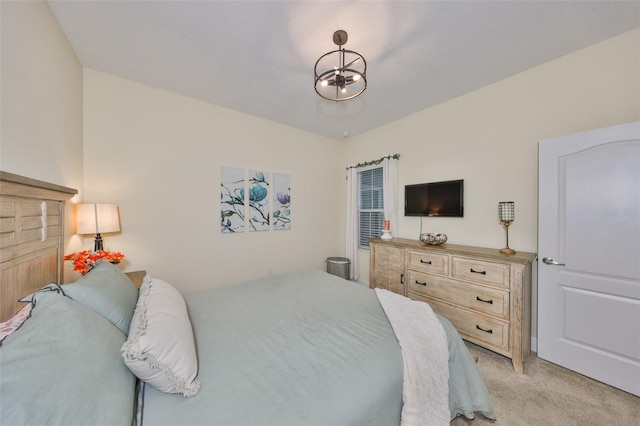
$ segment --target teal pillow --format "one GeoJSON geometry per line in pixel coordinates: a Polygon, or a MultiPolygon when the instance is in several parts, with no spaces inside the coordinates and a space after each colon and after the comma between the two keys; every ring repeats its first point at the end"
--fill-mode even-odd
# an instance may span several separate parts
{"type": "MultiPolygon", "coordinates": [[[[56,283],[51,283],[44,286],[39,290],[37,291],[58,291],[62,288],[56,283]]],[[[20,302],[24,302],[29,303],[31,302],[33,297],[38,292],[34,292],[26,296],[24,296],[17,301],[20,302]]]]}
{"type": "Polygon", "coordinates": [[[125,365],[120,353],[120,348],[126,338],[121,332],[102,316],[57,292],[48,291],[37,293],[34,297],[34,306],[30,316],[20,328],[3,340],[0,349],[0,423],[10,425],[26,424],[107,425],[131,425],[134,412],[135,377],[125,365]]]}
{"type": "Polygon", "coordinates": [[[126,335],[128,335],[131,319],[138,299],[138,290],[129,278],[116,266],[103,260],[99,260],[89,272],[74,283],[62,285],[63,292],[74,300],[104,316],[126,335]]]}

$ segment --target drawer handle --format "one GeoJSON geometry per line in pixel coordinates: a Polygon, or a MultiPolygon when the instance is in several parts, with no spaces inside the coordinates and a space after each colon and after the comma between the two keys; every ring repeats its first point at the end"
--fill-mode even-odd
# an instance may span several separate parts
{"type": "Polygon", "coordinates": [[[421,259],[420,260],[421,263],[431,265],[432,263],[432,261],[425,261],[421,259]]]}
{"type": "Polygon", "coordinates": [[[494,330],[490,329],[489,330],[481,328],[479,325],[476,325],[476,329],[480,330],[487,333],[492,334],[494,330]]]}
{"type": "Polygon", "coordinates": [[[483,303],[493,304],[493,300],[485,300],[477,296],[476,299],[478,301],[485,302],[483,303]]]}
{"type": "Polygon", "coordinates": [[[486,275],[486,271],[477,271],[472,268],[471,267],[470,272],[473,273],[479,274],[486,275]]]}
{"type": "Polygon", "coordinates": [[[425,286],[428,284],[425,282],[420,282],[417,280],[415,280],[415,283],[423,286],[425,286]]]}
{"type": "Polygon", "coordinates": [[[404,274],[401,274],[400,277],[400,282],[403,286],[404,284],[404,274]]]}

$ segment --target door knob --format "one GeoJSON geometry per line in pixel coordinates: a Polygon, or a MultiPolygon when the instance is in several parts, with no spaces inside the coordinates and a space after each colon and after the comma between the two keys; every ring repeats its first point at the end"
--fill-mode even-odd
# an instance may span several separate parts
{"type": "Polygon", "coordinates": [[[565,263],[560,263],[549,257],[544,257],[542,260],[544,264],[550,265],[561,266],[565,266],[565,263]]]}

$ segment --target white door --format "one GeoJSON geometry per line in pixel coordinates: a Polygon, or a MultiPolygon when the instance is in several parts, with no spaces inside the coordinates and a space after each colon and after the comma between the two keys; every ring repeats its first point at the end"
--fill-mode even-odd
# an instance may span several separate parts
{"type": "Polygon", "coordinates": [[[540,262],[538,274],[538,356],[636,395],[640,395],[640,122],[540,141],[539,146],[539,233],[538,250],[540,262]]]}

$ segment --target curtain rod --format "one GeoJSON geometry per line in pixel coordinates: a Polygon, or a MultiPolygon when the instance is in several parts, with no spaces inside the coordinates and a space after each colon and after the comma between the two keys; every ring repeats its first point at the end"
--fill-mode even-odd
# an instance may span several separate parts
{"type": "Polygon", "coordinates": [[[359,163],[355,165],[350,165],[346,167],[346,171],[352,168],[357,168],[380,164],[384,159],[398,159],[400,158],[400,154],[395,154],[391,155],[388,155],[376,160],[359,163]]]}

